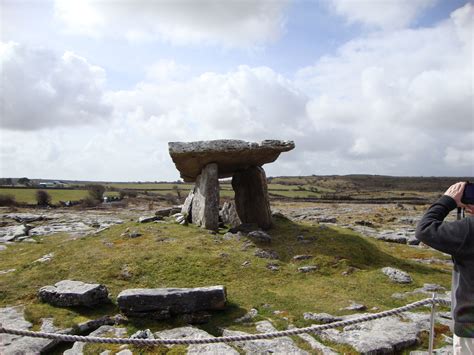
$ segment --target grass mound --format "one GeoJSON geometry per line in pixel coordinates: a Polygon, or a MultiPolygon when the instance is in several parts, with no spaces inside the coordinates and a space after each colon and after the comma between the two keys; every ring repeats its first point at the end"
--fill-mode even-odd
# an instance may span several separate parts
{"type": "MultiPolygon", "coordinates": [[[[222,284],[226,286],[229,304],[227,310],[214,313],[211,322],[202,328],[218,336],[220,326],[238,329],[234,320],[247,312],[251,308],[258,308],[260,318],[270,318],[281,330],[291,323],[301,327],[308,324],[303,318],[303,312],[323,312],[340,315],[349,313],[340,309],[349,305],[351,300],[365,304],[368,308],[389,309],[410,302],[414,299],[397,300],[391,297],[392,293],[412,290],[426,283],[436,283],[449,288],[450,271],[448,266],[422,265],[409,260],[413,258],[443,257],[439,253],[403,245],[389,244],[364,237],[345,229],[297,223],[279,217],[270,233],[273,239],[271,245],[248,246],[248,238],[224,240],[222,232],[215,235],[191,225],[186,227],[171,223],[137,224],[133,222],[115,226],[99,234],[72,240],[67,234],[36,238],[37,243],[22,243],[11,245],[1,253],[0,270],[13,269],[17,270],[0,276],[0,306],[24,304],[28,318],[38,327],[42,317],[54,317],[56,326],[69,327],[86,320],[119,313],[115,303],[97,310],[52,307],[39,301],[36,296],[38,288],[65,279],[106,284],[113,302],[120,291],[130,288],[193,287],[222,284]],[[394,266],[410,273],[415,282],[410,285],[393,284],[379,270],[386,266],[394,266]],[[279,260],[262,259],[254,255],[256,248],[271,249],[278,253],[279,260]],[[128,228],[142,233],[141,237],[131,239],[121,235],[128,228]],[[312,273],[299,273],[298,266],[316,265],[319,269],[312,273]],[[293,255],[312,254],[312,259],[294,262],[293,255]],[[50,262],[33,262],[47,253],[55,254],[50,262]],[[267,268],[268,263],[278,263],[279,271],[272,271],[267,268]],[[346,276],[342,273],[350,268],[357,270],[346,276]]],[[[178,318],[171,321],[155,322],[133,319],[129,325],[130,333],[145,327],[156,330],[182,325],[182,321],[178,318]]]]}

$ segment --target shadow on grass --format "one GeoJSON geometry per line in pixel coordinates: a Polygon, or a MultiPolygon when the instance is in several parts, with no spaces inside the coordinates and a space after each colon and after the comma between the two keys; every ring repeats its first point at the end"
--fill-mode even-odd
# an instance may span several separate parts
{"type": "Polygon", "coordinates": [[[377,244],[385,242],[369,240],[351,231],[342,231],[338,228],[299,224],[283,217],[274,218],[275,224],[269,232],[272,236],[272,242],[270,246],[264,244],[256,243],[260,248],[270,248],[278,253],[280,261],[287,263],[292,262],[292,258],[296,255],[308,254],[320,259],[329,266],[333,266],[343,262],[348,266],[366,270],[373,270],[388,266],[400,268],[408,272],[415,272],[423,274],[432,274],[445,273],[443,271],[415,263],[400,257],[392,255],[382,250],[377,244]]]}

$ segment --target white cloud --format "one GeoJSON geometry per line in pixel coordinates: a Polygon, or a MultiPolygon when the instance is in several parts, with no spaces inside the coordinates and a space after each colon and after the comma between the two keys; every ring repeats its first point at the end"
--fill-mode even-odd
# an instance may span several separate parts
{"type": "Polygon", "coordinates": [[[1,114],[0,125],[5,128],[24,130],[33,130],[48,127],[68,125],[78,125],[91,123],[104,118],[110,114],[111,108],[102,102],[103,88],[105,73],[102,68],[89,64],[85,59],[68,51],[61,56],[49,50],[29,48],[12,42],[0,43],[0,74],[2,78],[0,82],[2,94],[0,98],[0,110],[1,114]]]}
{"type": "Polygon", "coordinates": [[[467,4],[454,12],[449,19],[431,28],[407,29],[373,34],[350,41],[341,47],[336,55],[321,58],[315,65],[300,70],[297,75],[297,86],[312,98],[307,105],[308,114],[318,128],[348,129],[354,135],[349,149],[344,149],[341,157],[348,160],[354,171],[363,171],[363,164],[377,161],[382,171],[395,173],[397,165],[401,173],[410,173],[410,169],[417,171],[417,164],[436,174],[474,173],[474,157],[470,152],[474,151],[474,97],[473,86],[472,39],[465,34],[472,30],[473,5],[467,4]]]}
{"type": "MultiPolygon", "coordinates": [[[[109,95],[109,100],[130,122],[135,122],[147,132],[161,138],[185,139],[189,140],[226,138],[263,139],[271,137],[284,138],[296,136],[304,131],[307,120],[305,109],[307,97],[295,88],[290,81],[267,67],[252,68],[240,65],[236,70],[223,74],[209,72],[193,78],[168,82],[165,86],[158,82],[141,82],[133,90],[116,92],[109,95]]],[[[305,129],[312,129],[311,125],[305,129]]]]}
{"type": "Polygon", "coordinates": [[[189,67],[177,63],[173,60],[163,60],[158,61],[154,63],[146,69],[146,75],[148,80],[163,81],[161,82],[173,80],[182,79],[189,73],[189,67]]]}
{"type": "Polygon", "coordinates": [[[359,23],[369,27],[385,29],[396,29],[406,27],[412,23],[422,11],[434,5],[437,0],[344,0],[327,0],[330,8],[336,13],[346,18],[349,23],[359,23]]]}
{"type": "Polygon", "coordinates": [[[284,28],[284,18],[282,13],[289,0],[278,0],[272,1],[260,0],[248,1],[234,0],[226,1],[206,0],[202,1],[176,0],[155,1],[141,0],[104,1],[94,0],[73,1],[65,0],[55,0],[55,15],[64,23],[70,32],[94,36],[108,36],[121,38],[125,37],[130,40],[145,40],[158,39],[181,45],[186,44],[202,43],[217,44],[227,47],[251,47],[275,40],[280,34],[284,28]]]}

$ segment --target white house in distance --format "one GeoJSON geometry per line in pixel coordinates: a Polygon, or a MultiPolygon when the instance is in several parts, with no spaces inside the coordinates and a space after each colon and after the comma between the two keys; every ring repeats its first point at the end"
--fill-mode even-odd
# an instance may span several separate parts
{"type": "Polygon", "coordinates": [[[39,187],[44,188],[62,188],[68,185],[60,181],[53,181],[51,182],[40,182],[38,185],[39,187]]]}

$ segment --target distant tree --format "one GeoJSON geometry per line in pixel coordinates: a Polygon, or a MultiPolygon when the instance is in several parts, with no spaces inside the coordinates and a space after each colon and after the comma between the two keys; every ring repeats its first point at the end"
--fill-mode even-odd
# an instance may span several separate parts
{"type": "Polygon", "coordinates": [[[6,185],[13,185],[13,181],[12,178],[6,178],[5,181],[6,185]]]}
{"type": "Polygon", "coordinates": [[[12,195],[1,194],[0,197],[0,206],[14,206],[17,204],[14,196],[12,195]]]}
{"type": "Polygon", "coordinates": [[[97,184],[88,184],[90,185],[86,185],[86,189],[87,189],[89,193],[89,197],[94,200],[98,201],[102,201],[104,192],[105,192],[105,188],[103,185],[97,184]]]}
{"type": "Polygon", "coordinates": [[[181,199],[181,192],[178,187],[177,185],[173,185],[172,188],[174,190],[177,195],[178,199],[181,199]]]}
{"type": "Polygon", "coordinates": [[[22,185],[29,186],[31,182],[27,177],[23,177],[18,179],[17,183],[22,185]]]}
{"type": "Polygon", "coordinates": [[[36,197],[37,205],[40,206],[47,206],[51,204],[51,196],[44,190],[37,190],[36,193],[36,197]]]}

